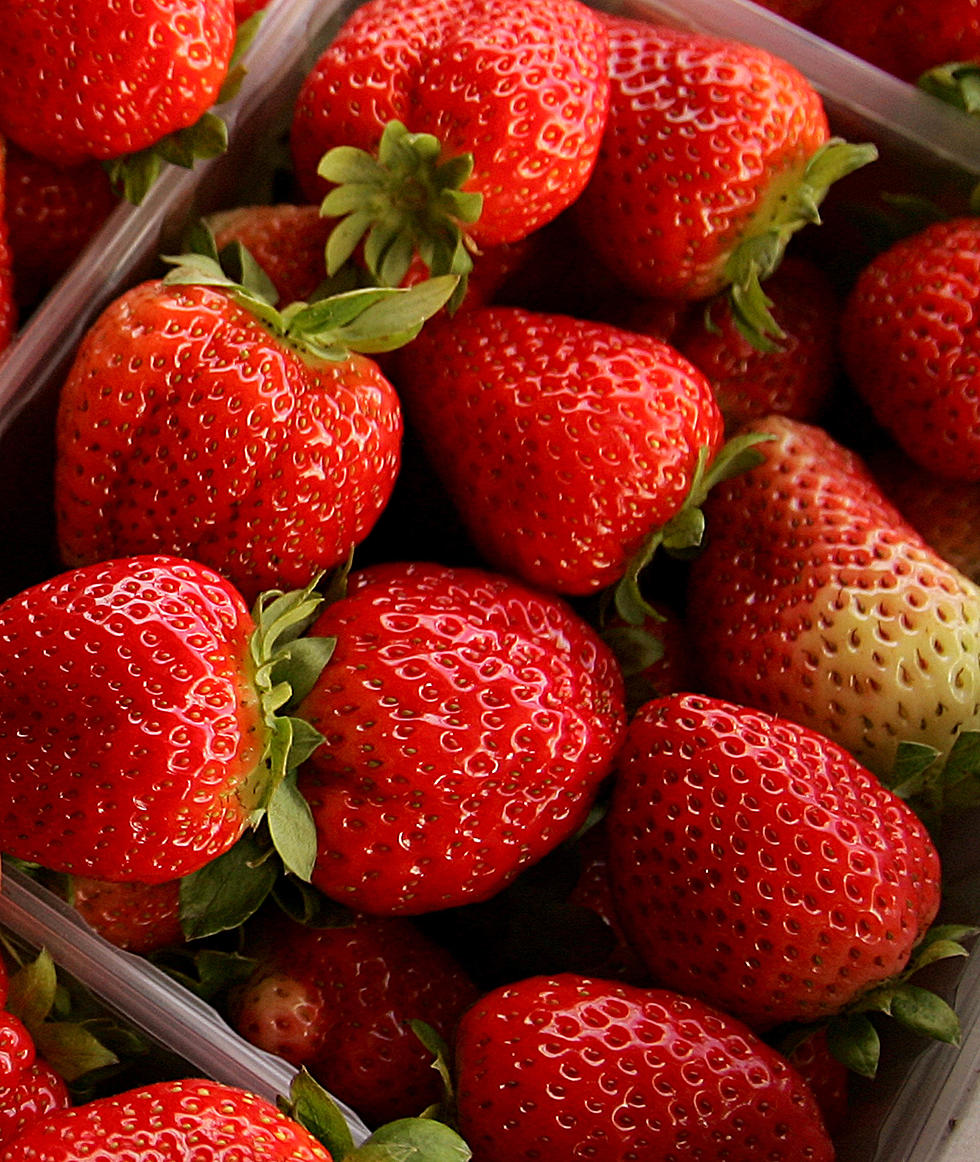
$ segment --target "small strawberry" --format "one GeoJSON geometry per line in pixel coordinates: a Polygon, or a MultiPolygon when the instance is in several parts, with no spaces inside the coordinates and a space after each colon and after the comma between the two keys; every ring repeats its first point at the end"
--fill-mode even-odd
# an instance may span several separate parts
{"type": "Polygon", "coordinates": [[[20,1134],[32,1122],[55,1110],[69,1107],[71,1103],[68,1087],[59,1074],[43,1060],[36,1058],[33,1064],[19,1074],[15,1080],[8,1082],[0,1077],[0,1150],[20,1134]]]}
{"type": "Polygon", "coordinates": [[[98,162],[92,161],[69,167],[58,166],[25,150],[8,142],[6,193],[9,242],[13,257],[16,296],[21,312],[32,310],[67,270],[119,202],[106,172],[98,162]]]}
{"type": "Polygon", "coordinates": [[[236,30],[233,0],[129,0],[108,6],[100,0],[52,0],[41,9],[12,0],[1,0],[0,15],[5,34],[0,42],[0,130],[24,149],[59,165],[75,165],[91,159],[112,160],[160,149],[168,160],[192,161],[194,155],[209,156],[223,149],[222,124],[206,112],[217,100],[229,73],[236,30]]]}
{"type": "Polygon", "coordinates": [[[284,773],[316,741],[299,721],[276,713],[290,689],[287,673],[279,668],[298,647],[293,644],[297,624],[315,614],[319,601],[307,591],[258,603],[252,617],[238,592],[218,574],[194,562],[155,556],[115,560],[69,571],[10,598],[0,606],[0,743],[3,751],[0,850],[57,871],[150,883],[176,878],[198,868],[231,846],[261,814],[291,792],[284,773]]]}
{"type": "Polygon", "coordinates": [[[327,253],[332,270],[347,257],[366,230],[371,234],[364,251],[375,280],[398,286],[415,250],[437,274],[457,268],[468,238],[479,247],[515,241],[548,222],[574,201],[589,177],[598,149],[608,102],[605,29],[595,12],[574,0],[423,0],[372,0],[355,11],[309,73],[298,96],[290,133],[299,186],[306,200],[319,202],[329,188],[323,213],[344,218],[327,253]]]}
{"type": "Polygon", "coordinates": [[[208,1080],[191,1078],[155,1083],[45,1114],[33,1121],[0,1152],[2,1162],[35,1158],[53,1162],[78,1162],[98,1156],[105,1158],[153,1158],[159,1162],[181,1162],[205,1152],[209,1158],[235,1158],[246,1162],[331,1162],[331,1155],[308,1130],[265,1100],[242,1089],[208,1080]]]}
{"type": "Polygon", "coordinates": [[[231,579],[250,602],[267,589],[304,587],[315,574],[342,564],[369,531],[390,496],[399,462],[403,415],[393,387],[369,354],[403,342],[449,297],[454,279],[434,280],[406,291],[369,289],[277,312],[262,272],[247,266],[240,282],[221,271],[216,252],[189,255],[164,279],[141,283],[111,303],[84,336],[61,392],[56,433],[55,499],[59,548],[65,565],[85,564],[118,556],[161,551],[212,566],[231,579]]]}
{"type": "Polygon", "coordinates": [[[410,420],[476,545],[489,563],[540,588],[567,594],[589,594],[619,581],[634,558],[648,551],[649,542],[685,510],[700,487],[702,470],[716,459],[721,444],[722,421],[709,383],[689,362],[666,344],[603,324],[503,307],[486,307],[437,323],[399,352],[393,374],[410,420]]]}
{"type": "Polygon", "coordinates": [[[915,462],[942,476],[967,482],[980,481],[980,406],[976,390],[976,363],[980,347],[980,217],[960,217],[937,222],[893,244],[864,267],[847,299],[841,322],[841,348],[844,367],[854,388],[869,405],[876,418],[915,462]]]}
{"type": "Polygon", "coordinates": [[[351,575],[348,595],[328,605],[310,632],[337,639],[334,653],[298,710],[326,739],[301,769],[298,786],[311,808],[318,831],[318,854],[311,881],[328,896],[365,912],[419,914],[489,897],[573,833],[584,820],[613,759],[624,726],[622,680],[613,657],[590,626],[561,601],[484,570],[399,563],[369,567],[351,575]]]}
{"type": "Polygon", "coordinates": [[[619,756],[607,824],[610,847],[610,877],[622,927],[658,983],[714,1004],[758,1029],[831,1017],[902,972],[936,914],[940,897],[940,860],[925,827],[911,810],[840,746],[808,728],[738,705],[700,695],[677,694],[648,703],[633,718],[619,756]]]}
{"type": "Polygon", "coordinates": [[[768,439],[755,445],[764,462],[716,487],[707,500],[705,549],[689,568],[687,623],[704,688],[715,695],[798,721],[836,740],[881,777],[890,775],[903,739],[948,755],[959,735],[980,729],[980,590],[932,551],[879,490],[865,464],[819,428],[778,416],[751,425],[768,439]]]}
{"type": "Polygon", "coordinates": [[[599,257],[635,291],[653,297],[700,299],[727,290],[745,327],[755,335],[777,334],[759,284],[777,267],[788,240],[805,224],[819,220],[817,208],[832,182],[876,156],[874,149],[830,139],[826,115],[817,92],[794,67],[762,50],[727,39],[616,17],[609,18],[611,90],[610,111],[599,157],[589,184],[574,209],[580,227],[599,257]]]}
{"type": "Polygon", "coordinates": [[[619,1162],[623,1159],[723,1158],[728,1162],[830,1162],[835,1154],[813,1095],[790,1064],[737,1020],[696,1000],[660,989],[642,988],[570,974],[534,977],[501,987],[484,997],[463,1017],[458,1031],[455,1059],[459,1129],[480,1162],[530,1162],[534,1159],[589,1158],[596,1162],[619,1162]]]}
{"type": "Polygon", "coordinates": [[[415,1116],[439,1102],[443,1091],[429,1053],[409,1023],[421,1019],[448,1041],[461,1014],[478,997],[476,988],[452,957],[406,918],[381,918],[353,915],[331,926],[314,928],[291,919],[277,909],[246,930],[243,952],[257,960],[251,976],[233,990],[227,1003],[232,1024],[247,1040],[295,1065],[304,1067],[330,1092],[356,1110],[369,1125],[376,1126],[399,1117],[415,1116]]]}

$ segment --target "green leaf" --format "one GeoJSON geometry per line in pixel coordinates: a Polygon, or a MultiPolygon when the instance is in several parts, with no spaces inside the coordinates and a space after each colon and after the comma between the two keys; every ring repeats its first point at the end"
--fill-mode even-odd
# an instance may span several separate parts
{"type": "Polygon", "coordinates": [[[277,786],[267,807],[267,820],[273,844],[280,856],[286,869],[305,882],[310,880],[317,853],[317,841],[316,828],[309,805],[297,789],[294,776],[287,776],[277,786]]]}
{"type": "Polygon", "coordinates": [[[469,1147],[457,1133],[442,1122],[425,1118],[405,1118],[388,1123],[375,1131],[366,1142],[355,1151],[354,1158],[359,1162],[466,1162],[472,1156],[469,1147]]]}
{"type": "Polygon", "coordinates": [[[222,104],[234,98],[240,90],[246,71],[242,63],[244,57],[253,42],[258,31],[266,16],[266,9],[261,9],[237,25],[233,50],[229,62],[228,71],[214,103],[222,104]]]}
{"type": "Polygon", "coordinates": [[[21,966],[9,977],[6,1007],[23,1022],[32,1034],[51,1013],[55,1003],[57,987],[57,971],[53,960],[47,950],[42,948],[34,959],[21,966]]]}
{"type": "Polygon", "coordinates": [[[922,74],[916,82],[919,88],[942,101],[970,115],[980,114],[980,66],[975,60],[962,62],[949,62],[936,66],[922,74]]]}
{"type": "Polygon", "coordinates": [[[939,756],[939,751],[928,745],[903,739],[898,745],[892,769],[885,782],[895,794],[904,799],[910,798],[921,792],[924,785],[926,773],[939,756]]]}
{"type": "Polygon", "coordinates": [[[117,1064],[120,1059],[105,1046],[83,1024],[71,1022],[49,1022],[44,1023],[32,1032],[38,1053],[69,1083],[94,1070],[117,1064]]]}
{"type": "Polygon", "coordinates": [[[451,1103],[453,1096],[453,1087],[450,1064],[450,1051],[447,1043],[431,1025],[418,1019],[409,1019],[408,1024],[417,1038],[432,1056],[432,1068],[438,1073],[441,1080],[446,1103],[451,1103]]]}
{"type": "Polygon", "coordinates": [[[648,669],[663,657],[664,649],[662,640],[645,628],[636,625],[618,626],[605,627],[602,632],[602,637],[613,651],[625,677],[631,677],[648,669]]]}
{"type": "Polygon", "coordinates": [[[301,1069],[292,1082],[288,1102],[279,1101],[281,1108],[301,1124],[326,1147],[335,1162],[342,1162],[350,1157],[354,1150],[354,1141],[349,1127],[342,1113],[329,1094],[305,1069],[301,1069]]]}
{"type": "Polygon", "coordinates": [[[256,912],[273,888],[279,871],[278,861],[270,857],[270,845],[262,840],[253,832],[246,832],[233,847],[198,870],[182,878],[180,882],[180,915],[182,930],[189,941],[237,928],[256,912]]]}
{"type": "Polygon", "coordinates": [[[846,1013],[829,1022],[826,1028],[828,1049],[834,1057],[860,1076],[875,1078],[880,1058],[880,1039],[870,1019],[864,1013],[846,1013]]]}
{"type": "Polygon", "coordinates": [[[931,991],[908,983],[896,988],[892,996],[890,1010],[892,1017],[911,1030],[922,1035],[951,1044],[958,1044],[960,1039],[960,1022],[954,1010],[940,997],[931,991]]]}
{"type": "Polygon", "coordinates": [[[163,164],[159,154],[152,149],[147,149],[103,163],[114,191],[133,205],[140,205],[159,176],[163,164]]]}

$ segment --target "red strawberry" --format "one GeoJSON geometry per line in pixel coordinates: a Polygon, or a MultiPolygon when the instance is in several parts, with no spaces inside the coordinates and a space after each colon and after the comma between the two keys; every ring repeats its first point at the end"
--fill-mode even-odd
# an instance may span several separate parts
{"type": "Polygon", "coordinates": [[[0,352],[9,344],[13,336],[17,320],[16,291],[13,270],[13,255],[9,240],[8,215],[6,192],[7,185],[6,170],[6,146],[4,139],[0,136],[0,352]]]}
{"type": "Polygon", "coordinates": [[[835,1155],[813,1096],[791,1065],[734,1018],[680,995],[564,973],[553,978],[535,977],[496,989],[476,1004],[462,1019],[457,1039],[456,1066],[459,1129],[480,1162],[529,1162],[533,1159],[588,1158],[596,1162],[616,1162],[628,1158],[725,1158],[726,1162],[829,1162],[835,1155]]]}
{"type": "Polygon", "coordinates": [[[826,0],[755,0],[761,6],[790,21],[805,27],[811,24],[817,17],[826,0]]]}
{"type": "MultiPolygon", "coordinates": [[[[153,147],[175,133],[187,134],[214,103],[227,76],[234,44],[235,22],[233,0],[129,0],[108,6],[100,0],[51,0],[42,10],[13,0],[1,0],[0,13],[4,34],[0,46],[0,130],[23,148],[58,165],[74,165],[92,159],[117,159],[153,147]]],[[[178,148],[187,149],[186,136],[178,148]]]]}
{"type": "Polygon", "coordinates": [[[833,1137],[840,1131],[846,1120],[850,1105],[850,1070],[830,1052],[828,1043],[826,1027],[818,1027],[786,1050],[786,1057],[804,1079],[816,1098],[828,1130],[833,1137]]]}
{"type": "Polygon", "coordinates": [[[448,1041],[463,1010],[476,1000],[477,990],[450,955],[406,919],[353,916],[335,926],[312,928],[279,914],[271,914],[247,932],[242,952],[256,957],[257,965],[250,978],[232,992],[228,1006],[234,1027],[251,1042],[297,1066],[304,1066],[327,1090],[356,1110],[369,1125],[377,1125],[402,1117],[415,1116],[441,1100],[441,1082],[431,1063],[431,1056],[408,1023],[421,1019],[448,1041]]]}
{"type": "Polygon", "coordinates": [[[939,858],[924,826],[911,810],[841,747],[806,727],[731,703],[699,695],[677,694],[648,703],[633,717],[619,759],[608,818],[611,880],[621,924],[658,982],[731,1012],[753,1027],[765,1029],[787,1021],[809,1022],[836,1014],[867,991],[899,975],[936,914],[939,902],[939,858]]]}
{"type": "Polygon", "coordinates": [[[623,730],[622,680],[611,654],[591,628],[559,600],[482,570],[416,564],[373,565],[351,576],[349,594],[327,607],[310,632],[336,639],[336,650],[298,710],[326,739],[300,771],[299,788],[312,809],[318,832],[318,853],[312,882],[329,896],[367,913],[422,913],[487,898],[577,830],[609,769],[623,730]]]}
{"type": "Polygon", "coordinates": [[[16,297],[22,311],[30,310],[51,289],[102,225],[118,201],[104,168],[94,161],[61,168],[8,142],[6,195],[10,247],[13,253],[16,297]]]}
{"type": "Polygon", "coordinates": [[[761,350],[757,342],[742,333],[726,296],[720,296],[701,309],[690,310],[670,341],[710,379],[728,430],[733,430],[747,422],[772,414],[785,414],[801,420],[814,420],[824,412],[836,383],[839,300],[827,275],[813,262],[789,255],[765,284],[766,296],[772,301],[771,314],[781,335],[761,350]]]}
{"type": "Polygon", "coordinates": [[[862,270],[847,300],[841,323],[841,346],[845,369],[855,389],[867,401],[876,417],[915,462],[940,475],[963,481],[980,481],[980,405],[975,388],[977,359],[980,354],[980,218],[964,217],[937,222],[896,243],[875,258],[862,270]]]}
{"type": "Polygon", "coordinates": [[[818,215],[816,208],[832,181],[874,157],[873,149],[831,142],[821,98],[796,68],[762,50],[726,39],[619,18],[609,18],[611,108],[594,176],[574,208],[580,227],[599,257],[637,292],[654,297],[702,299],[731,287],[735,307],[753,333],[773,330],[758,283],[773,272],[791,235],[818,215]]]}
{"type": "Polygon", "coordinates": [[[618,581],[652,535],[678,515],[687,503],[702,463],[710,463],[721,447],[722,423],[709,383],[690,363],[666,344],[603,324],[491,306],[435,325],[398,353],[395,378],[412,423],[458,509],[472,539],[490,563],[546,590],[583,595],[618,581]]]}
{"type": "Polygon", "coordinates": [[[20,1134],[32,1122],[55,1110],[66,1108],[72,1103],[66,1083],[52,1067],[41,1059],[35,1059],[34,1063],[20,1073],[15,1080],[8,1082],[0,1078],[0,1150],[20,1134]]]}
{"type": "Polygon", "coordinates": [[[13,596],[0,606],[0,745],[3,751],[0,849],[57,871],[152,883],[175,878],[203,865],[233,844],[267,804],[271,810],[289,758],[281,747],[297,737],[294,720],[274,716],[281,692],[269,669],[291,646],[279,638],[299,614],[314,612],[318,602],[305,593],[257,608],[255,623],[239,594],[219,575],[196,563],[162,556],[116,560],[70,571],[13,596]]]}
{"type": "MultiPolygon", "coordinates": [[[[314,305],[286,320],[264,298],[229,280],[211,259],[198,258],[225,286],[183,285],[180,266],[165,281],[153,280],[131,289],[110,304],[84,337],[62,390],[58,416],[55,493],[59,547],[65,564],[76,565],[123,555],[162,551],[197,560],[225,573],[251,602],[264,589],[304,587],[315,574],[341,564],[369,531],[389,498],[398,468],[402,422],[399,400],[375,361],[344,346],[348,343],[376,351],[395,341],[356,329],[366,306],[376,317],[386,309],[378,297],[444,302],[453,280],[428,283],[411,291],[373,291],[314,305]]],[[[200,279],[196,266],[185,277],[200,279]]]]}
{"type": "Polygon", "coordinates": [[[185,1079],[160,1082],[43,1115],[29,1124],[0,1154],[1,1162],[20,1162],[29,1157],[54,1162],[77,1162],[97,1156],[117,1158],[153,1158],[158,1162],[182,1162],[205,1151],[209,1158],[237,1158],[245,1162],[331,1162],[331,1154],[305,1128],[264,1099],[235,1087],[206,1080],[185,1079]]]}
{"type": "Polygon", "coordinates": [[[24,1072],[33,1065],[36,1055],[35,1045],[32,1036],[22,1021],[14,1014],[5,1010],[0,1010],[0,1083],[11,1085],[16,1083],[24,1072]]]}
{"type": "Polygon", "coordinates": [[[355,11],[305,79],[296,104],[291,133],[296,172],[304,197],[319,202],[331,182],[340,184],[323,205],[331,217],[357,211],[337,239],[341,262],[369,223],[363,220],[365,180],[372,209],[383,203],[384,223],[367,248],[369,267],[379,281],[397,286],[415,248],[435,270],[448,270],[465,230],[479,247],[520,239],[556,216],[577,197],[593,168],[608,104],[605,30],[596,14],[576,0],[372,0],[355,11]]]}
{"type": "Polygon", "coordinates": [[[706,548],[690,567],[687,624],[705,688],[718,696],[796,720],[837,740],[879,775],[891,772],[900,740],[919,742],[947,755],[960,733],[980,728],[980,657],[974,644],[980,631],[980,590],[932,551],[881,493],[863,462],[820,429],[780,416],[751,425],[774,438],[756,445],[764,463],[715,487],[706,504],[706,548]]]}
{"type": "Polygon", "coordinates": [[[66,898],[92,928],[112,944],[129,951],[144,954],[184,943],[180,920],[180,881],[175,879],[158,883],[116,882],[85,876],[71,876],[67,885],[66,898]]]}

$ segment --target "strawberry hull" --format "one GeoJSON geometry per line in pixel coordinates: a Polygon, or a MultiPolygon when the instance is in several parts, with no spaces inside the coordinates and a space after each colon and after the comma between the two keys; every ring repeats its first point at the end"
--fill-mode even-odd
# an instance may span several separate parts
{"type": "MultiPolygon", "coordinates": [[[[162,272],[156,256],[176,252],[183,229],[192,216],[276,197],[280,143],[296,92],[319,47],[328,42],[353,3],[275,0],[250,54],[248,79],[230,108],[231,145],[228,155],[190,171],[169,167],[140,207],[119,206],[76,264],[23,325],[0,363],[0,599],[57,574],[52,493],[55,413],[58,392],[82,336],[99,312],[118,294],[162,272]]],[[[874,142],[880,161],[853,175],[826,199],[821,230],[800,236],[800,246],[845,286],[872,246],[869,223],[880,224],[878,194],[882,189],[956,206],[980,177],[980,124],[745,0],[626,0],[616,12],[751,42],[789,61],[814,82],[824,100],[832,132],[855,142],[874,142]],[[855,202],[862,208],[859,224],[851,212],[855,202]]],[[[964,1162],[977,1156],[970,1137],[980,1120],[980,1099],[971,1101],[980,1060],[980,961],[976,958],[933,966],[930,982],[956,1007],[964,1030],[959,1049],[891,1032],[877,1081],[855,1083],[851,1113],[836,1139],[841,1162],[964,1162]]],[[[69,972],[108,991],[103,999],[159,1042],[161,1059],[174,1053],[195,1072],[273,1096],[287,1088],[293,1072],[283,1062],[251,1048],[213,1020],[215,1014],[153,969],[97,939],[47,893],[13,873],[5,874],[0,923],[35,945],[46,944],[69,972]]],[[[942,851],[949,918],[970,922],[980,918],[974,844],[976,817],[967,812],[945,839],[942,851]]],[[[857,410],[835,418],[836,428],[860,441],[870,421],[857,410]]]]}

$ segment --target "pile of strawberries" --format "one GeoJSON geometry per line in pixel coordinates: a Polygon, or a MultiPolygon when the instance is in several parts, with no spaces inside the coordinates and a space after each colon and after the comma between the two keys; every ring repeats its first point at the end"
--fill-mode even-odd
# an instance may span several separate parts
{"type": "MultiPolygon", "coordinates": [[[[980,722],[980,598],[969,548],[956,542],[980,488],[980,220],[938,215],[858,263],[822,262],[821,206],[875,159],[874,147],[833,137],[818,94],[793,67],[752,46],[597,11],[574,0],[368,0],[351,15],[302,83],[291,124],[290,204],[238,207],[189,228],[186,251],[112,303],[85,335],[60,393],[55,474],[58,572],[0,604],[0,849],[66,895],[114,943],[158,958],[217,1003],[243,1035],[304,1068],[288,1117],[194,1079],[36,1114],[0,1156],[72,1159],[119,1120],[115,1149],[171,1149],[185,1109],[217,1151],[229,1131],[253,1159],[351,1157],[357,1149],[321,1104],[321,1085],[361,1112],[374,1131],[369,1147],[442,1159],[831,1159],[846,1124],[849,1076],[875,1077],[883,1018],[954,1044],[959,1021],[923,970],[965,953],[975,917],[942,912],[944,821],[980,805],[975,754],[980,722]]],[[[0,1],[8,36],[0,50],[0,130],[16,142],[31,19],[0,1]]],[[[223,11],[228,47],[243,13],[188,1],[179,7],[223,11]]],[[[90,153],[104,160],[157,146],[137,140],[90,153]]],[[[61,142],[48,160],[78,162],[84,150],[61,142]]]]}

